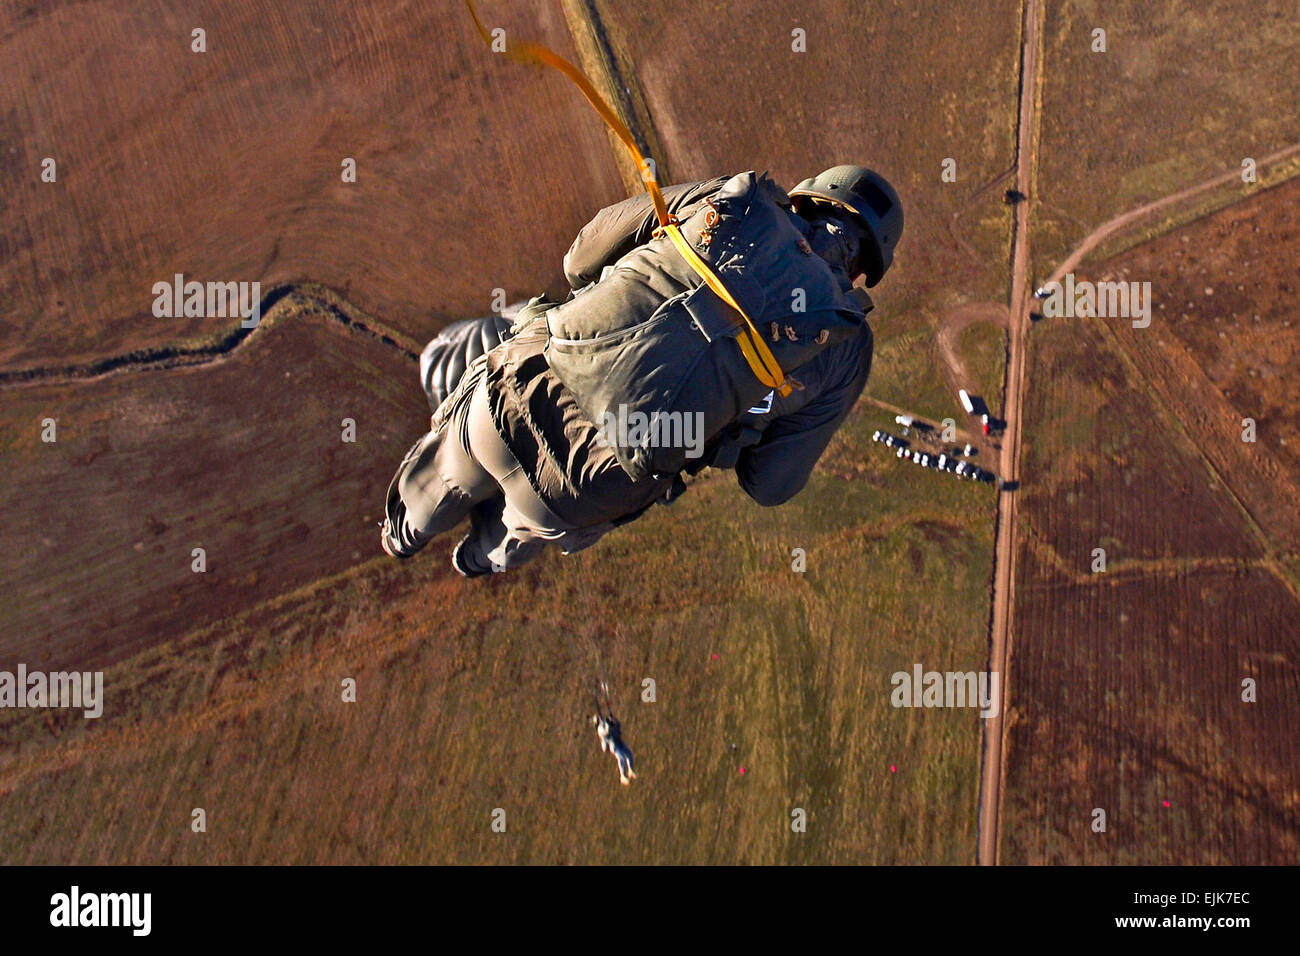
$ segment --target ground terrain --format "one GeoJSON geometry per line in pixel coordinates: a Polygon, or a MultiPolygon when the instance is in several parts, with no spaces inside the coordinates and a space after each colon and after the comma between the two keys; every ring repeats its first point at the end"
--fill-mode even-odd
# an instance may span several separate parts
{"type": "Polygon", "coordinates": [[[1294,144],[1295,52],[1283,4],[1147,11],[1106,5],[1112,53],[1091,60],[1085,44],[1101,6],[1048,0],[1041,5],[1041,87],[1020,82],[1027,13],[1019,2],[966,6],[783,4],[479,3],[486,26],[550,45],[589,70],[657,156],[665,183],[758,167],[788,186],[834,162],[869,162],[896,182],[907,209],[907,234],[871,317],[878,344],[870,386],[800,496],[779,510],[754,507],[725,473],[705,473],[684,498],[572,557],[550,554],[517,573],[467,583],[447,566],[451,534],[405,565],[379,556],[375,530],[392,469],[428,419],[413,371],[419,345],[445,323],[559,283],[562,253],[587,217],[635,188],[593,112],[560,75],[511,63],[482,45],[460,3],[240,3],[24,4],[0,11],[0,143],[0,462],[4,469],[0,667],[106,669],[106,716],[90,722],[68,711],[0,711],[0,862],[644,862],[973,863],[982,821],[1007,862],[1271,862],[1294,858],[1298,838],[1294,726],[1296,606],[1294,291],[1295,188],[1264,189],[1294,171],[1280,161],[1253,188],[1219,187],[1117,233],[1085,269],[1152,279],[1159,309],[1149,330],[1027,322],[1025,291],[1112,217],[1294,144]],[[895,710],[888,701],[895,670],[981,670],[989,663],[996,532],[1018,494],[1006,736],[1005,788],[991,809],[980,797],[984,723],[970,710],[895,710]],[[987,468],[1013,461],[1021,488],[1001,492],[901,463],[869,440],[901,411],[956,420],[987,468]],[[202,280],[259,281],[275,303],[256,332],[240,339],[227,319],[155,319],[151,286],[177,272],[202,280]],[[642,775],[625,790],[585,721],[596,673],[605,673],[642,775]],[[1023,450],[977,437],[954,392],[964,386],[1005,414],[1004,378],[1022,381],[1023,450]],[[1113,807],[1107,842],[1086,830],[1096,805],[1113,807]],[[1244,415],[1259,420],[1258,444],[1233,443],[1244,415]],[[1258,677],[1260,703],[1239,704],[1240,677],[1258,677]],[[1105,577],[1084,572],[1097,545],[1112,558],[1105,577]],[[39,181],[42,157],[58,158],[58,183],[39,181]],[[208,53],[190,53],[190,30],[207,29],[208,53]],[[1019,209],[1001,200],[1018,183],[1032,199],[1019,209]],[[58,420],[58,443],[39,441],[43,418],[58,420]],[[206,835],[188,829],[195,806],[210,816],[206,835]],[[357,158],[357,183],[339,180],[343,158],[357,158]],[[808,833],[790,832],[793,809],[808,811],[808,833]],[[507,833],[490,831],[493,809],[507,811],[507,833]],[[357,680],[357,703],[341,701],[343,679],[357,680]],[[200,545],[210,570],[189,570],[200,545]]]}
{"type": "Polygon", "coordinates": [[[1029,379],[1049,384],[1029,392],[1021,515],[1018,627],[1013,667],[1016,690],[1009,723],[1004,862],[1135,863],[1157,859],[1193,863],[1288,863],[1300,852],[1300,753],[1290,729],[1297,721],[1300,600],[1296,570],[1295,451],[1300,383],[1294,373],[1300,315],[1293,300],[1298,264],[1275,251],[1293,243],[1300,220],[1300,182],[1293,181],[1083,270],[1079,277],[1141,278],[1152,283],[1156,303],[1150,328],[1112,319],[1044,319],[1034,326],[1029,379]],[[1097,806],[1111,815],[1106,836],[1089,830],[1097,806]],[[1244,417],[1258,419],[1258,441],[1242,442],[1244,417]],[[1260,689],[1256,704],[1241,701],[1245,678],[1260,689]],[[1094,547],[1106,550],[1106,572],[1093,573],[1094,547]]]}

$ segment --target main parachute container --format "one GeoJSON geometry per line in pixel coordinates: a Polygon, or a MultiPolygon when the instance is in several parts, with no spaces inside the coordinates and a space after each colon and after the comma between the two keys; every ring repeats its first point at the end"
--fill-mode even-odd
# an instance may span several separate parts
{"type": "MultiPolygon", "coordinates": [[[[755,376],[736,339],[745,326],[740,315],[713,292],[665,236],[661,235],[623,257],[603,280],[547,313],[547,361],[591,422],[641,420],[652,424],[633,439],[625,428],[605,434],[624,470],[634,479],[675,473],[685,467],[688,448],[663,438],[679,433],[683,415],[699,416],[690,433],[713,437],[771,390],[755,376]]],[[[858,300],[844,291],[826,263],[808,247],[806,222],[791,210],[789,197],[766,176],[750,171],[733,177],[680,226],[683,236],[713,270],[765,337],[781,369],[796,370],[826,347],[856,334],[866,314],[858,300]]]]}

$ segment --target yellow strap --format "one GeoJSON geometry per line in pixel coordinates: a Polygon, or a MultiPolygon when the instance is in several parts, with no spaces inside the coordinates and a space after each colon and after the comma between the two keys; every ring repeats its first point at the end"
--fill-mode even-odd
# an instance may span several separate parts
{"type": "Polygon", "coordinates": [[[664,231],[682,255],[715,293],[740,314],[748,326],[736,340],[755,375],[764,385],[776,389],[784,396],[790,394],[791,390],[775,358],[748,316],[719,278],[699,256],[680,231],[675,222],[664,225],[664,231]]]}
{"type": "MultiPolygon", "coordinates": [[[[652,201],[659,224],[687,262],[716,294],[739,313],[747,326],[736,340],[750,367],[761,382],[785,396],[790,394],[794,380],[787,379],[753,322],[707,263],[699,256],[680,231],[675,218],[669,214],[653,171],[642,155],[631,133],[579,69],[544,46],[529,42],[520,43],[506,42],[505,54],[516,62],[546,65],[557,69],[575,83],[589,102],[630,153],[642,177],[652,201]]],[[[491,47],[493,40],[479,19],[471,0],[465,1],[480,36],[491,47]]]]}

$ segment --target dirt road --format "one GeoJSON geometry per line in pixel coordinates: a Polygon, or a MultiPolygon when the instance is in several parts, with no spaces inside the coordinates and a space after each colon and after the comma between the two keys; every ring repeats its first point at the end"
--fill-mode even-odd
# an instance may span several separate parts
{"type": "MultiPolygon", "coordinates": [[[[1037,110],[1040,84],[1039,67],[1040,38],[1043,13],[1041,0],[1027,0],[1024,17],[1016,173],[1017,190],[1029,197],[1016,205],[1008,327],[1009,335],[1004,411],[1007,424],[1001,450],[1000,472],[1006,481],[1017,480],[1021,433],[1021,409],[1024,386],[1025,338],[1029,324],[1027,304],[1029,251],[1027,234],[1032,196],[1037,110]]],[[[1003,768],[1002,756],[1006,707],[1013,590],[1017,494],[1005,491],[1001,494],[996,532],[991,639],[989,669],[1000,675],[1003,702],[996,715],[985,722],[979,808],[977,864],[996,865],[1003,768]]]]}
{"type": "MultiPolygon", "coordinates": [[[[1047,281],[1059,281],[1068,273],[1074,270],[1083,259],[1104,240],[1116,232],[1158,210],[1186,200],[1220,186],[1240,179],[1240,170],[1234,169],[1228,172],[1130,210],[1101,225],[1087,236],[1054,271],[1047,281]]],[[[1257,162],[1257,171],[1300,153],[1300,142],[1270,154],[1257,162]]]]}
{"type": "Polygon", "coordinates": [[[936,342],[942,364],[941,370],[954,395],[961,388],[974,389],[973,379],[957,349],[958,335],[974,322],[988,322],[1000,327],[1007,323],[1007,315],[1005,307],[997,303],[974,302],[965,304],[949,311],[943,316],[936,335],[936,342]]]}

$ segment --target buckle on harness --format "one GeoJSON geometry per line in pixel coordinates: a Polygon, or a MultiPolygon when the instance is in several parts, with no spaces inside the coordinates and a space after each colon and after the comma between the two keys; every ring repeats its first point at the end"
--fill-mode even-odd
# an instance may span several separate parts
{"type": "Polygon", "coordinates": [[[676,215],[670,213],[667,218],[667,221],[655,227],[652,232],[652,238],[656,239],[664,237],[666,227],[670,226],[681,225],[676,215]]]}

